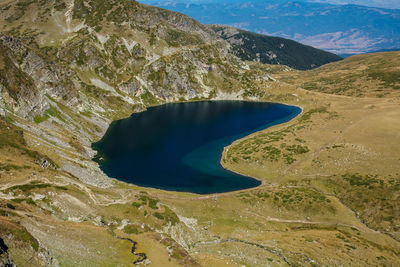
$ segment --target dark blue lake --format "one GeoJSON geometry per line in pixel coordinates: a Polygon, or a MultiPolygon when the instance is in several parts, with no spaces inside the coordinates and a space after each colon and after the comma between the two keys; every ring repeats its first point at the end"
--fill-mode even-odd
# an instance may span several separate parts
{"type": "Polygon", "coordinates": [[[93,148],[99,152],[95,160],[99,163],[102,170],[109,176],[136,185],[167,190],[192,192],[202,194],[227,192],[255,187],[261,184],[257,180],[234,173],[223,168],[220,163],[223,148],[229,145],[236,140],[257,131],[278,124],[286,122],[297,116],[301,111],[299,107],[278,104],[237,101],[208,101],[200,102],[169,104],[153,107],[142,113],[135,113],[129,118],[113,122],[103,138],[98,142],[93,144],[93,148]]]}

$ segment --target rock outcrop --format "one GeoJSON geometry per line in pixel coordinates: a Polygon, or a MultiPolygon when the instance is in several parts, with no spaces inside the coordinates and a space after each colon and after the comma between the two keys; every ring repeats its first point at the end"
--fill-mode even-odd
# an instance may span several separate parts
{"type": "Polygon", "coordinates": [[[110,181],[91,160],[95,153],[91,148],[91,143],[97,140],[104,134],[112,120],[119,119],[144,110],[149,106],[169,102],[214,99],[251,99],[264,95],[270,81],[258,80],[258,72],[231,53],[231,45],[210,28],[182,14],[140,4],[131,0],[120,1],[76,0],[71,2],[57,1],[34,2],[25,0],[0,3],[1,12],[0,19],[0,71],[0,115],[14,117],[17,126],[35,136],[33,144],[38,146],[37,137],[49,145],[42,153],[57,153],[57,166],[88,184],[103,187],[110,186],[110,181]]]}

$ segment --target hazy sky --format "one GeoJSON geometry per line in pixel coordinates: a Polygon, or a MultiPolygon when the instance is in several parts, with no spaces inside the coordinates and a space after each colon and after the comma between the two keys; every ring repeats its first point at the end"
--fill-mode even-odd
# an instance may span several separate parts
{"type": "MultiPolygon", "coordinates": [[[[389,8],[393,9],[394,8],[400,9],[400,0],[287,0],[295,3],[296,1],[303,2],[316,2],[336,4],[353,4],[369,6],[374,7],[389,8]]],[[[276,0],[138,0],[139,2],[146,3],[166,2],[187,3],[205,3],[216,2],[214,3],[227,2],[233,3],[236,2],[265,2],[265,3],[278,1],[276,0]]],[[[286,0],[279,0],[283,2],[286,0]]]]}

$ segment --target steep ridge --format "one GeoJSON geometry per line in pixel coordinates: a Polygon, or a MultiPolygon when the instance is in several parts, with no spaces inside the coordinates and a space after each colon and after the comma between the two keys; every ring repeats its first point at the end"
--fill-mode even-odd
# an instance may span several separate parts
{"type": "Polygon", "coordinates": [[[216,25],[212,25],[211,28],[218,33],[221,37],[229,42],[232,46],[232,52],[243,60],[257,61],[266,64],[272,64],[285,65],[295,69],[304,70],[312,69],[328,63],[338,61],[342,59],[340,56],[308,46],[299,43],[288,39],[257,34],[227,26],[216,25]]]}

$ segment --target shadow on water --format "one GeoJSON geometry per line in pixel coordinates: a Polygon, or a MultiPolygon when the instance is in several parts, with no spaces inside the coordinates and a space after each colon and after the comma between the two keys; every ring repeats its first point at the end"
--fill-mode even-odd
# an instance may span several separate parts
{"type": "Polygon", "coordinates": [[[224,169],[220,164],[220,160],[223,148],[238,139],[255,132],[277,124],[285,123],[298,115],[301,111],[300,107],[268,103],[237,101],[206,101],[200,102],[169,104],[150,108],[144,112],[134,114],[129,118],[113,122],[102,139],[98,142],[93,144],[93,148],[98,151],[98,155],[95,159],[106,174],[119,180],[141,186],[150,187],[167,190],[191,192],[200,194],[219,193],[251,188],[261,184],[258,180],[240,175],[224,169]]]}

